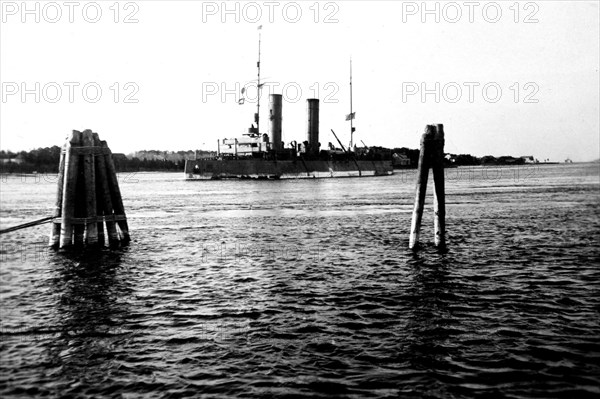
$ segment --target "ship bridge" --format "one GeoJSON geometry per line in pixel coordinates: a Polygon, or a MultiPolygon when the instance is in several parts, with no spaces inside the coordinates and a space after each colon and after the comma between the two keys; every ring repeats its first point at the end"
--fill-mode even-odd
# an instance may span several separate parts
{"type": "Polygon", "coordinates": [[[238,138],[228,139],[226,138],[219,141],[219,154],[224,156],[241,157],[252,157],[256,154],[263,153],[268,151],[269,138],[267,134],[257,135],[254,134],[250,135],[245,135],[238,138]]]}

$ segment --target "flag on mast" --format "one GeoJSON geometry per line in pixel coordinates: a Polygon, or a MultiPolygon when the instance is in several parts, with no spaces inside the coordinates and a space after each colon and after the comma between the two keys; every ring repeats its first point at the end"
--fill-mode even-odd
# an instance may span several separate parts
{"type": "Polygon", "coordinates": [[[355,112],[350,113],[352,114],[348,114],[347,113],[345,121],[346,120],[347,121],[354,120],[355,118],[355,112]]]}

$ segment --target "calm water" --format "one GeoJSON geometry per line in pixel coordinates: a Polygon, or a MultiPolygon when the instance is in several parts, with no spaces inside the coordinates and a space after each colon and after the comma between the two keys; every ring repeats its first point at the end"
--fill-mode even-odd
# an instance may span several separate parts
{"type": "MultiPolygon", "coordinates": [[[[414,192],[415,171],[405,171],[391,177],[305,181],[224,181],[184,182],[180,174],[120,175],[121,186],[133,241],[127,249],[85,256],[58,254],[45,249],[49,224],[2,235],[0,279],[0,396],[154,397],[219,396],[467,397],[471,396],[542,397],[600,396],[600,176],[598,163],[504,168],[464,168],[447,170],[447,206],[448,252],[439,254],[432,246],[431,186],[423,226],[424,248],[416,255],[406,249],[414,192]]],[[[2,177],[1,222],[3,228],[50,214],[55,192],[53,177],[2,177]]]]}

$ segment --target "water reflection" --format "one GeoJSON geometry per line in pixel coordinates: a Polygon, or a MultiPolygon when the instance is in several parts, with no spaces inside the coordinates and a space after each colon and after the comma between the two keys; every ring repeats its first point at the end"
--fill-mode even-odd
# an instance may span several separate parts
{"type": "Polygon", "coordinates": [[[132,293],[130,270],[121,266],[123,251],[102,251],[92,254],[56,254],[49,260],[54,270],[51,279],[52,291],[56,298],[57,324],[59,335],[48,347],[49,362],[59,368],[60,378],[70,381],[84,382],[89,381],[99,382],[103,380],[102,374],[106,372],[124,344],[131,338],[124,323],[130,312],[126,301],[132,293]]]}
{"type": "Polygon", "coordinates": [[[444,357],[450,354],[452,346],[451,337],[455,321],[449,309],[449,305],[453,300],[453,290],[457,289],[450,276],[450,262],[447,256],[438,252],[433,246],[422,248],[421,252],[413,254],[407,263],[409,270],[408,298],[412,299],[413,305],[408,315],[408,321],[406,327],[408,332],[407,341],[407,355],[413,368],[417,370],[432,370],[439,369],[444,357]]]}

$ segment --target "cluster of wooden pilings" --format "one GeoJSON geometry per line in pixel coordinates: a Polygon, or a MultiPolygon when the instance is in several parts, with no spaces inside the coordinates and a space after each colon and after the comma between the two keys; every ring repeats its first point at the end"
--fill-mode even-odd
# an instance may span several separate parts
{"type": "Polygon", "coordinates": [[[444,175],[444,131],[442,123],[437,125],[427,125],[420,142],[420,152],[418,165],[415,202],[412,219],[409,243],[410,249],[417,249],[419,242],[420,230],[425,200],[428,177],[430,168],[432,169],[434,182],[434,221],[435,245],[440,248],[444,248],[446,244],[445,239],[445,198],[444,175]]]}
{"type": "Polygon", "coordinates": [[[74,130],[68,138],[61,153],[57,188],[56,205],[49,243],[50,247],[65,249],[71,247],[100,247],[105,245],[104,223],[105,224],[109,247],[117,247],[130,242],[129,231],[111,151],[106,142],[100,140],[98,134],[88,130],[81,132],[74,130]]]}

